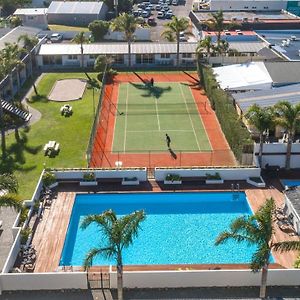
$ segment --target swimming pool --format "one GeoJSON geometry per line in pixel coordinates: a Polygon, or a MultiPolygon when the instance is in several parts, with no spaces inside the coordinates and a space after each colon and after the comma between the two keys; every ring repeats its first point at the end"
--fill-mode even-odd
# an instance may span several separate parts
{"type": "MultiPolygon", "coordinates": [[[[198,193],[172,193],[100,194],[92,195],[80,194],[76,196],[61,258],[60,265],[81,265],[86,254],[91,248],[100,245],[105,246],[105,241],[103,236],[95,225],[91,225],[85,230],[80,229],[80,224],[85,215],[92,214],[97,214],[109,209],[115,210],[118,215],[123,215],[139,209],[144,209],[146,213],[146,220],[142,222],[138,237],[134,241],[133,245],[123,251],[124,264],[129,265],[168,264],[194,264],[249,263],[256,248],[245,243],[239,244],[233,241],[228,241],[225,245],[214,246],[215,238],[223,231],[229,228],[231,221],[239,216],[252,214],[245,194],[241,192],[238,198],[233,196],[232,192],[200,192],[198,193]]],[[[106,265],[116,263],[100,256],[92,264],[97,265],[106,265]]]]}
{"type": "Polygon", "coordinates": [[[291,187],[300,186],[300,180],[292,180],[284,179],[282,180],[281,181],[283,186],[286,187],[284,186],[291,187]]]}

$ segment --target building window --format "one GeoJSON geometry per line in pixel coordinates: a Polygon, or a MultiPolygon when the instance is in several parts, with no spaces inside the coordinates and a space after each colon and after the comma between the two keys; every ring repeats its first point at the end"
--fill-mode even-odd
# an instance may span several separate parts
{"type": "Polygon", "coordinates": [[[34,20],[34,16],[28,16],[28,20],[34,20]]]}
{"type": "Polygon", "coordinates": [[[182,53],[182,58],[192,58],[192,53],[182,53]]]}
{"type": "Polygon", "coordinates": [[[268,9],[268,6],[265,6],[264,9],[268,9]]]}
{"type": "Polygon", "coordinates": [[[117,55],[112,55],[113,63],[116,64],[124,64],[124,55],[122,54],[115,54],[117,55]]]}
{"type": "Polygon", "coordinates": [[[170,53],[163,53],[159,56],[163,59],[169,59],[170,57],[170,53]]]}
{"type": "Polygon", "coordinates": [[[77,55],[68,55],[68,60],[77,60],[77,58],[78,60],[77,55]]]}
{"type": "Polygon", "coordinates": [[[136,57],[136,63],[139,64],[150,64],[154,63],[154,55],[152,54],[137,54],[136,57]]]}
{"type": "Polygon", "coordinates": [[[248,9],[248,6],[244,6],[244,9],[248,9]]]}
{"type": "Polygon", "coordinates": [[[62,65],[62,57],[60,56],[43,56],[43,65],[62,65]]]}
{"type": "Polygon", "coordinates": [[[97,57],[97,55],[91,54],[89,55],[89,59],[93,60],[91,59],[96,59],[97,57]]]}

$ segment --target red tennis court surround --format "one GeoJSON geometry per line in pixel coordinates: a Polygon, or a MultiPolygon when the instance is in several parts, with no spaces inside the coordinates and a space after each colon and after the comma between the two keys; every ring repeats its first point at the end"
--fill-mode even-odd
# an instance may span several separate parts
{"type": "Polygon", "coordinates": [[[160,74],[146,73],[124,73],[116,75],[111,82],[105,85],[104,96],[102,101],[100,117],[94,142],[93,147],[90,164],[91,167],[116,167],[116,162],[122,162],[122,167],[146,167],[150,168],[157,167],[176,167],[183,166],[187,167],[196,166],[227,166],[236,165],[236,161],[224,136],[217,119],[216,115],[212,109],[203,89],[196,84],[199,80],[197,73],[189,73],[182,72],[178,73],[164,73],[160,74]],[[150,81],[152,77],[155,82],[182,82],[189,83],[194,99],[197,104],[198,110],[201,117],[213,150],[205,152],[179,152],[171,154],[169,151],[154,151],[136,152],[132,153],[128,152],[112,152],[113,141],[116,116],[116,110],[118,103],[118,92],[120,83],[150,81]]]}

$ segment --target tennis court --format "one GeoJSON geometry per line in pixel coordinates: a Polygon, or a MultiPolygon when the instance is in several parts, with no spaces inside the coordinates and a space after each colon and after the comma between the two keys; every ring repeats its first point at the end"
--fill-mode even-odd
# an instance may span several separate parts
{"type": "Polygon", "coordinates": [[[211,149],[209,140],[188,83],[170,82],[165,83],[154,83],[154,86],[148,83],[121,83],[119,89],[118,102],[116,114],[116,120],[113,141],[113,152],[164,151],[168,149],[165,138],[165,134],[169,135],[171,139],[171,149],[178,151],[179,150],[187,152],[192,151],[210,151],[211,149]]]}
{"type": "Polygon", "coordinates": [[[176,72],[153,73],[133,72],[116,74],[113,80],[105,85],[101,107],[99,121],[93,144],[90,162],[90,167],[114,167],[121,162],[123,167],[148,167],[209,166],[236,165],[236,161],[224,136],[217,119],[215,113],[212,109],[203,89],[199,85],[198,73],[176,72]],[[171,141],[169,150],[166,140],[166,133],[170,136],[171,141]],[[154,85],[149,84],[152,77],[154,81],[154,85]]]}

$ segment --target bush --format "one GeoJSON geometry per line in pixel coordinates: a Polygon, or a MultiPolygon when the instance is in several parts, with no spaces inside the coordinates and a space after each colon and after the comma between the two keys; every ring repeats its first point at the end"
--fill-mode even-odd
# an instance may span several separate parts
{"type": "Polygon", "coordinates": [[[21,230],[21,243],[22,245],[26,244],[27,240],[28,240],[29,236],[32,232],[32,231],[30,227],[27,227],[21,230]]]}
{"type": "Polygon", "coordinates": [[[164,179],[167,181],[173,181],[171,182],[175,181],[179,181],[181,180],[181,176],[177,174],[167,174],[166,178],[164,179]]]}
{"type": "Polygon", "coordinates": [[[250,134],[246,128],[236,110],[234,105],[233,100],[226,92],[219,87],[211,68],[198,63],[198,70],[201,81],[202,84],[210,101],[212,108],[214,109],[224,134],[230,147],[234,154],[237,160],[241,161],[244,146],[252,144],[251,138],[250,134]]]}
{"type": "Polygon", "coordinates": [[[88,173],[86,173],[83,175],[83,179],[86,181],[94,181],[95,179],[95,174],[92,172],[88,173]]]}
{"type": "Polygon", "coordinates": [[[23,208],[20,215],[19,222],[18,226],[21,227],[22,227],[27,217],[29,210],[29,208],[23,208]]]}
{"type": "Polygon", "coordinates": [[[43,183],[45,187],[49,187],[52,184],[56,182],[56,179],[54,174],[50,172],[46,171],[47,172],[44,172],[42,179],[43,183]]]}
{"type": "Polygon", "coordinates": [[[212,174],[206,173],[206,178],[209,180],[220,180],[221,178],[220,174],[217,172],[214,174],[212,174]]]}

